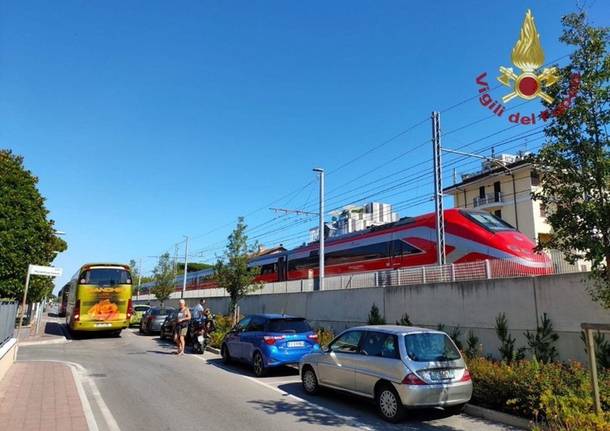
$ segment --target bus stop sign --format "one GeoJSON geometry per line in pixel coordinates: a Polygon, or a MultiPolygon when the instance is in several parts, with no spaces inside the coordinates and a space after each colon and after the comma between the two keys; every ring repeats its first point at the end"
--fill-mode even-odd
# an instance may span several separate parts
{"type": "Polygon", "coordinates": [[[58,268],[49,266],[45,266],[35,265],[29,264],[29,273],[32,275],[37,275],[53,277],[60,277],[62,274],[62,268],[58,268]]]}

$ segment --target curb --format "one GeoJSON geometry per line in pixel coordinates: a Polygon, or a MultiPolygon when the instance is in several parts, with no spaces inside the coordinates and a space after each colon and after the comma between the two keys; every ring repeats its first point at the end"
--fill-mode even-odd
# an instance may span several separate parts
{"type": "Polygon", "coordinates": [[[531,430],[531,425],[529,420],[506,413],[493,410],[471,404],[467,404],[464,408],[464,413],[468,414],[468,415],[481,418],[511,426],[525,430],[531,430]]]}
{"type": "Polygon", "coordinates": [[[71,342],[72,341],[65,338],[58,339],[60,338],[57,339],[48,340],[36,341],[27,341],[19,342],[19,345],[22,347],[36,345],[41,345],[58,344],[62,344],[71,342]]]}
{"type": "Polygon", "coordinates": [[[208,351],[215,354],[220,354],[220,350],[216,348],[209,346],[207,348],[206,346],[206,351],[208,351]]]}

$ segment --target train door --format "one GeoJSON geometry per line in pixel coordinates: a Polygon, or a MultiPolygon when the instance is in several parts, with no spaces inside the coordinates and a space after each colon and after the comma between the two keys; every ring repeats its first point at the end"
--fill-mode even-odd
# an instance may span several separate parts
{"type": "Polygon", "coordinates": [[[278,264],[277,262],[278,268],[278,281],[286,281],[287,279],[287,267],[286,256],[280,256],[278,259],[278,264]]]}

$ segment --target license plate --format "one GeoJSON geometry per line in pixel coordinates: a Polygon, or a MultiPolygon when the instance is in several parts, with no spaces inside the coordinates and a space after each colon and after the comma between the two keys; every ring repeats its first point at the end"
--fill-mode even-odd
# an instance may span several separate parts
{"type": "Polygon", "coordinates": [[[201,344],[203,343],[204,337],[201,335],[200,334],[197,338],[198,342],[201,344]]]}
{"type": "Polygon", "coordinates": [[[446,380],[453,379],[455,376],[455,371],[453,370],[437,370],[439,371],[434,371],[430,372],[430,378],[433,380],[446,380]]]}
{"type": "Polygon", "coordinates": [[[287,343],[287,347],[304,347],[304,341],[290,341],[288,342],[287,343]]]}
{"type": "Polygon", "coordinates": [[[95,327],[110,327],[113,325],[110,323],[97,323],[96,322],[95,327]]]}

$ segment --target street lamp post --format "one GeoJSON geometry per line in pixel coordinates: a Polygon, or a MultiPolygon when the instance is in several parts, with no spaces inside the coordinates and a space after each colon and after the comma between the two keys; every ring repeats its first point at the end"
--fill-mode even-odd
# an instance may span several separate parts
{"type": "Polygon", "coordinates": [[[186,287],[187,280],[188,262],[188,251],[189,237],[185,236],[186,241],[185,244],[185,249],[184,266],[183,285],[181,294],[181,298],[184,298],[186,287]]]}
{"type": "Polygon", "coordinates": [[[325,240],[324,217],[324,169],[320,168],[314,168],[313,171],[319,174],[320,187],[319,208],[319,287],[318,285],[319,290],[324,290],[325,255],[324,244],[325,240]]]}

